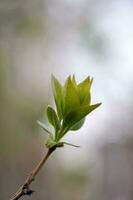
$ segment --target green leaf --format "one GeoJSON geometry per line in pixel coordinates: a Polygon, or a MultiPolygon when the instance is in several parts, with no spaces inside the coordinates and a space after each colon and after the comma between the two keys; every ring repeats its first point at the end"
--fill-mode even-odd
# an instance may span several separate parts
{"type": "Polygon", "coordinates": [[[91,112],[95,109],[101,105],[101,103],[97,103],[99,104],[89,105],[87,105],[79,107],[80,108],[75,109],[72,111],[65,117],[63,126],[68,128],[67,129],[67,130],[74,126],[75,124],[81,120],[91,112]]]}
{"type": "Polygon", "coordinates": [[[55,111],[52,107],[48,106],[47,109],[47,116],[50,124],[54,126],[55,130],[55,132],[59,132],[58,131],[60,128],[60,122],[55,111]]]}
{"type": "Polygon", "coordinates": [[[51,148],[56,145],[56,142],[52,139],[54,138],[49,137],[46,143],[47,148],[51,148]]]}
{"type": "Polygon", "coordinates": [[[78,107],[80,106],[80,102],[78,94],[75,86],[71,79],[71,77],[69,76],[66,81],[64,88],[63,95],[64,93],[64,99],[63,97],[64,103],[63,102],[64,108],[64,114],[63,112],[64,118],[71,110],[72,112],[73,108],[78,107]]]}
{"type": "Polygon", "coordinates": [[[83,125],[85,121],[85,118],[82,119],[73,126],[72,126],[70,130],[74,130],[75,131],[80,129],[83,125]]]}
{"type": "Polygon", "coordinates": [[[43,123],[37,120],[38,125],[49,134],[52,135],[52,134],[48,127],[43,123]]]}
{"type": "Polygon", "coordinates": [[[76,78],[75,80],[75,75],[72,76],[72,81],[75,86],[76,87],[77,87],[76,78]]]}
{"type": "Polygon", "coordinates": [[[62,92],[63,94],[63,90],[62,86],[56,78],[52,75],[51,81],[53,93],[54,94],[54,98],[57,110],[58,115],[60,120],[62,119],[62,112],[63,114],[62,108],[63,104],[62,106],[63,102],[63,96],[62,92]]]}
{"type": "Polygon", "coordinates": [[[90,104],[91,99],[90,90],[92,82],[92,78],[91,80],[90,77],[87,77],[86,79],[79,84],[78,85],[78,90],[80,98],[80,101],[82,105],[85,105],[90,104]]]}
{"type": "Polygon", "coordinates": [[[62,142],[62,144],[64,144],[75,147],[79,148],[80,146],[79,145],[75,145],[67,142],[62,142]]]}

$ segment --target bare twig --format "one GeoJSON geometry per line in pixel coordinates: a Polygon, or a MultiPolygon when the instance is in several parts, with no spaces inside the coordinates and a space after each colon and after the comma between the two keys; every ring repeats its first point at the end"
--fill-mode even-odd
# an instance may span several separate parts
{"type": "Polygon", "coordinates": [[[22,196],[26,195],[30,196],[34,191],[29,188],[31,187],[29,187],[31,183],[35,180],[35,176],[37,175],[44,164],[52,153],[53,152],[54,152],[57,147],[58,147],[60,146],[55,146],[53,147],[48,149],[47,153],[44,158],[43,158],[35,168],[30,174],[27,178],[25,182],[24,183],[13,196],[10,200],[17,200],[21,198],[22,196]]]}

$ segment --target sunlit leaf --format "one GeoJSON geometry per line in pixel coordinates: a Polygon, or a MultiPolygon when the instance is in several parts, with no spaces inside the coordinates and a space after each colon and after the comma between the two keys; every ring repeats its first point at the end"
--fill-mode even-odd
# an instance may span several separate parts
{"type": "Polygon", "coordinates": [[[84,105],[90,104],[91,99],[90,90],[92,82],[90,81],[93,80],[89,78],[91,77],[87,77],[86,79],[79,84],[78,85],[78,91],[80,99],[81,104],[84,105]]]}
{"type": "Polygon", "coordinates": [[[76,78],[75,80],[75,75],[72,76],[72,81],[75,86],[76,87],[77,87],[76,78]]]}
{"type": "Polygon", "coordinates": [[[54,126],[55,130],[56,133],[60,128],[60,122],[55,111],[52,107],[48,106],[47,109],[47,116],[50,124],[54,126]]]}
{"type": "Polygon", "coordinates": [[[88,105],[82,106],[76,109],[75,109],[68,114],[65,118],[64,120],[64,124],[65,128],[67,126],[69,129],[82,119],[91,112],[95,109],[101,105],[101,103],[97,103],[99,104],[90,105],[92,106],[88,105]]]}
{"type": "Polygon", "coordinates": [[[85,121],[85,118],[82,119],[73,126],[72,126],[70,130],[75,130],[75,131],[80,129],[83,125],[85,121]]]}
{"type": "Polygon", "coordinates": [[[63,115],[65,116],[72,110],[74,109],[72,108],[78,107],[80,106],[80,102],[78,94],[76,89],[72,81],[70,76],[69,76],[66,81],[64,88],[63,95],[64,93],[64,100],[63,98],[64,102],[64,111],[63,115]]]}
{"type": "Polygon", "coordinates": [[[62,93],[63,91],[61,90],[63,90],[61,85],[57,79],[52,75],[51,81],[52,85],[53,92],[56,106],[58,115],[60,120],[62,119],[62,111],[63,113],[62,108],[63,101],[62,96],[63,94],[62,93]]]}

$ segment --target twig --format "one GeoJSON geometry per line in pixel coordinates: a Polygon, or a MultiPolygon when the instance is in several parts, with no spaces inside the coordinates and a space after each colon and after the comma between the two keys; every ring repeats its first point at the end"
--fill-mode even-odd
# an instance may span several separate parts
{"type": "Polygon", "coordinates": [[[13,196],[13,197],[10,198],[10,200],[17,200],[21,198],[22,196],[26,195],[30,196],[34,191],[29,188],[31,187],[29,187],[31,183],[35,180],[35,176],[37,175],[44,164],[52,153],[53,152],[55,151],[57,147],[58,147],[60,146],[55,146],[53,147],[48,149],[47,154],[45,156],[39,163],[35,168],[30,174],[27,178],[25,182],[24,183],[13,196]]]}

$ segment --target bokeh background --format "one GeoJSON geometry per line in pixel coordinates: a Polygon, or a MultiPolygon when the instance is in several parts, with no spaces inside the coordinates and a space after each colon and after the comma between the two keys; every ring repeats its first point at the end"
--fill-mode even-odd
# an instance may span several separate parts
{"type": "Polygon", "coordinates": [[[91,75],[94,79],[92,90],[92,99],[93,103],[100,102],[104,103],[97,110],[89,115],[83,128],[76,132],[70,132],[65,138],[67,142],[73,143],[81,146],[80,148],[76,148],[65,146],[65,148],[59,149],[53,154],[38,176],[32,188],[36,191],[31,199],[36,200],[48,199],[51,200],[64,200],[68,199],[73,200],[133,200],[133,194],[133,92],[133,0],[127,0],[37,0],[1,0],[0,3],[0,199],[3,200],[9,199],[12,195],[24,181],[27,175],[46,152],[45,144],[46,138],[46,134],[36,125],[36,120],[42,118],[46,121],[44,110],[47,104],[53,104],[53,99],[51,89],[50,80],[52,72],[62,83],[69,74],[75,74],[78,81],[83,80],[86,76],[91,75]]]}

